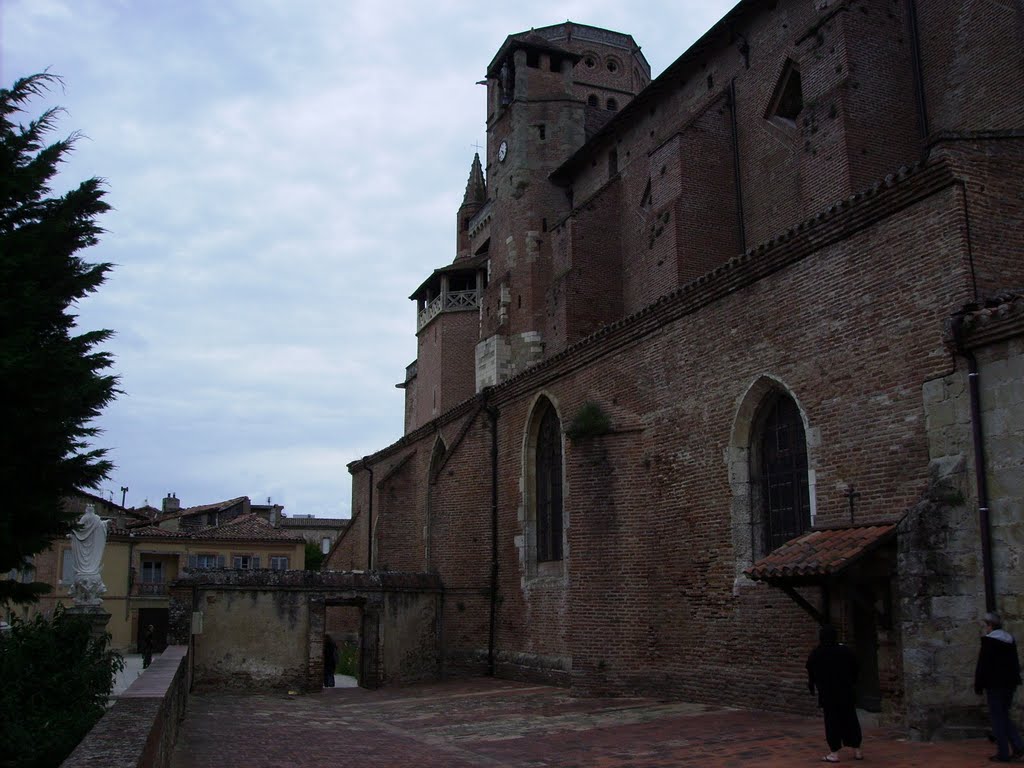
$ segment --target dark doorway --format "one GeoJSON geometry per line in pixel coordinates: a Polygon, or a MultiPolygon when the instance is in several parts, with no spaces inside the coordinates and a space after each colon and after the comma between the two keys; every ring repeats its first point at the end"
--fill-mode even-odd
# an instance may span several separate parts
{"type": "Polygon", "coordinates": [[[143,636],[147,626],[154,625],[154,653],[161,653],[167,648],[169,613],[167,608],[140,608],[138,614],[137,641],[136,649],[141,649],[143,636]]]}
{"type": "Polygon", "coordinates": [[[375,614],[364,612],[362,618],[362,626],[359,661],[359,671],[358,678],[360,687],[374,689],[380,686],[377,665],[377,656],[376,652],[379,626],[379,617],[375,614]]]}
{"type": "Polygon", "coordinates": [[[853,592],[851,596],[851,610],[853,641],[860,667],[857,695],[857,707],[870,712],[881,712],[881,696],[879,676],[877,628],[874,592],[866,584],[853,585],[853,592]]]}
{"type": "MultiPolygon", "coordinates": [[[[344,676],[351,677],[357,684],[361,684],[360,671],[362,616],[362,608],[357,605],[327,605],[326,610],[326,631],[336,643],[338,650],[338,662],[336,666],[336,678],[344,676]]],[[[338,687],[346,687],[339,681],[338,687]]]]}

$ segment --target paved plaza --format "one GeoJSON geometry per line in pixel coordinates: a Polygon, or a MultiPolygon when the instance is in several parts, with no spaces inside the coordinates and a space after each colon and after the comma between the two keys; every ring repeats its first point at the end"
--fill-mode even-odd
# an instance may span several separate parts
{"type": "MultiPolygon", "coordinates": [[[[312,695],[200,694],[192,695],[172,763],[173,768],[311,768],[321,766],[440,768],[533,768],[541,766],[577,766],[581,768],[652,768],[662,766],[787,768],[818,764],[826,752],[821,719],[636,698],[572,698],[564,689],[483,678],[369,691],[357,688],[338,688],[312,695]]],[[[866,728],[863,762],[855,763],[847,749],[842,762],[867,766],[947,768],[988,765],[994,747],[984,740],[932,743],[910,742],[892,729],[866,728]]]]}

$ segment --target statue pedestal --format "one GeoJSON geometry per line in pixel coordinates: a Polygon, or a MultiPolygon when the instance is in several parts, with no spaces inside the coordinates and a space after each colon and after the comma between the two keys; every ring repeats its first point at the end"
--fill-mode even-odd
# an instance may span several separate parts
{"type": "Polygon", "coordinates": [[[107,632],[107,627],[111,614],[106,612],[99,606],[87,606],[75,605],[65,610],[67,614],[81,616],[89,620],[91,627],[91,635],[98,639],[103,637],[107,632]]]}

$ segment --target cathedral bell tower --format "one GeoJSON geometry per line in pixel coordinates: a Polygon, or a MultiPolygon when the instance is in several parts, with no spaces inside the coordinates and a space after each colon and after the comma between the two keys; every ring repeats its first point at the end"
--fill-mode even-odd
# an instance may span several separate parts
{"type": "Polygon", "coordinates": [[[543,360],[551,351],[545,349],[544,333],[547,296],[553,280],[549,230],[572,211],[571,195],[549,179],[550,174],[581,148],[589,137],[650,80],[650,69],[631,36],[568,22],[507,37],[487,69],[487,173],[489,200],[488,278],[480,308],[480,340],[476,349],[476,389],[497,384],[543,360]]]}
{"type": "Polygon", "coordinates": [[[479,304],[485,281],[486,255],[474,255],[470,234],[470,223],[486,205],[487,191],[479,156],[474,155],[463,201],[457,214],[456,257],[451,264],[435,269],[409,297],[417,303],[417,360],[407,368],[405,381],[398,385],[406,394],[405,432],[411,432],[474,394],[474,348],[479,336],[479,304]]]}

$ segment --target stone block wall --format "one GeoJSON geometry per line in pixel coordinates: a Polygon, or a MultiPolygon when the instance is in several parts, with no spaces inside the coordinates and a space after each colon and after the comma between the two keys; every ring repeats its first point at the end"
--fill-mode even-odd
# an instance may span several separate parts
{"type": "MultiPolygon", "coordinates": [[[[926,738],[938,735],[958,735],[970,728],[983,729],[986,715],[980,698],[973,693],[973,673],[978,648],[979,622],[985,607],[978,499],[974,481],[974,459],[966,366],[961,359],[958,371],[926,383],[923,388],[930,457],[928,497],[912,509],[900,527],[899,548],[900,599],[899,608],[904,653],[906,721],[914,734],[926,738]]],[[[1012,634],[1024,635],[1024,492],[1021,469],[1024,462],[1024,341],[1018,336],[974,350],[978,361],[985,460],[989,497],[996,605],[1012,634]]]]}
{"type": "Polygon", "coordinates": [[[384,572],[301,572],[216,570],[187,573],[175,583],[171,594],[172,634],[179,637],[187,630],[181,618],[192,610],[194,593],[195,610],[202,614],[202,632],[192,636],[193,680],[195,688],[275,690],[320,690],[322,685],[323,637],[328,628],[328,608],[339,605],[361,613],[361,685],[373,686],[433,678],[440,673],[440,582],[435,576],[384,572]]]}

